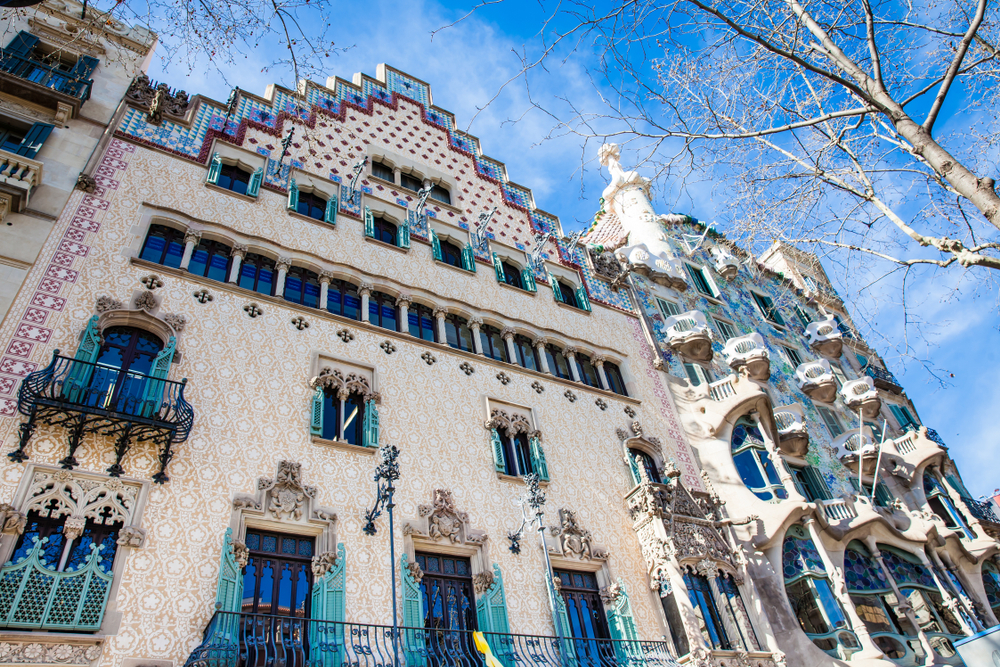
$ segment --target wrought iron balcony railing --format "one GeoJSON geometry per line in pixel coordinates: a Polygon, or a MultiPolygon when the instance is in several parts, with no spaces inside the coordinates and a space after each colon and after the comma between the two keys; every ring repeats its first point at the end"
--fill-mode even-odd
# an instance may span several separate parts
{"type": "MultiPolygon", "coordinates": [[[[283,665],[287,667],[390,667],[483,667],[485,660],[475,647],[471,631],[399,627],[395,643],[393,628],[388,626],[320,621],[295,617],[237,613],[217,611],[209,624],[202,642],[188,658],[185,667],[255,667],[259,665],[283,665]]],[[[506,667],[678,667],[664,641],[585,639],[490,633],[483,634],[495,657],[506,667]]]]}
{"type": "Polygon", "coordinates": [[[864,373],[873,379],[877,387],[893,391],[898,393],[902,388],[892,373],[870,362],[864,369],[864,373]]]}
{"type": "Polygon", "coordinates": [[[87,432],[116,438],[115,450],[116,462],[108,469],[109,475],[120,476],[123,472],[121,462],[133,442],[152,441],[160,445],[160,469],[153,479],[160,484],[168,480],[164,469],[173,456],[172,446],[187,439],[194,422],[194,410],[183,396],[186,379],[178,382],[95,363],[82,361],[59,355],[59,350],[55,350],[50,364],[45,368],[30,374],[22,382],[18,392],[18,411],[29,419],[20,426],[19,448],[7,455],[14,461],[21,462],[29,458],[25,450],[38,423],[65,426],[69,431],[69,455],[59,462],[64,468],[71,469],[76,466],[75,452],[87,432]]]}
{"type": "Polygon", "coordinates": [[[1000,518],[996,513],[994,503],[989,501],[981,501],[968,497],[962,496],[962,498],[972,514],[981,521],[987,522],[996,525],[1000,525],[1000,518]]]}
{"type": "Polygon", "coordinates": [[[77,98],[82,101],[88,100],[91,94],[93,80],[73,77],[67,72],[35,59],[29,58],[0,48],[0,71],[54,90],[61,93],[77,98]]]}

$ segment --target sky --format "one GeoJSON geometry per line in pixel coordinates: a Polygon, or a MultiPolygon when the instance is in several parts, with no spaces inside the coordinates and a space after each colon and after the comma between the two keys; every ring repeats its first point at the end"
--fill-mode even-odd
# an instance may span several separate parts
{"type": "MultiPolygon", "coordinates": [[[[376,2],[338,4],[330,35],[342,49],[327,60],[327,75],[350,79],[356,71],[375,76],[377,63],[386,63],[431,84],[434,104],[456,114],[458,125],[480,138],[484,154],[506,163],[509,179],[533,190],[536,207],[558,216],[567,234],[592,221],[606,179],[596,162],[597,144],[582,147],[580,139],[559,132],[552,117],[533,107],[522,83],[504,86],[520,69],[519,53],[534,39],[541,17],[541,5],[527,0],[508,0],[483,7],[457,25],[432,33],[466,15],[475,3],[387,0],[376,2]]],[[[909,310],[919,312],[929,327],[923,335],[902,326],[898,281],[887,281],[866,292],[867,300],[880,304],[876,321],[857,322],[863,331],[874,329],[897,348],[907,336],[923,361],[897,355],[870,337],[913,401],[924,424],[938,431],[949,447],[969,490],[978,497],[1000,487],[1000,445],[992,422],[993,410],[1000,406],[1000,382],[995,380],[1000,363],[997,287],[982,288],[973,275],[950,270],[945,276],[925,279],[910,295],[909,310]]],[[[261,72],[275,58],[269,49],[261,48],[227,66],[196,62],[195,67],[153,59],[149,76],[192,94],[203,93],[223,102],[234,85],[261,95],[273,81],[291,88],[291,77],[284,71],[261,72]]],[[[587,49],[576,55],[550,61],[547,70],[532,77],[531,98],[549,103],[562,97],[581,109],[601,110],[604,101],[586,72],[587,49]]],[[[727,201],[706,181],[681,189],[670,183],[659,183],[654,204],[660,213],[683,212],[708,221],[726,209],[727,201]]],[[[826,267],[843,295],[856,285],[837,267],[826,267]]]]}

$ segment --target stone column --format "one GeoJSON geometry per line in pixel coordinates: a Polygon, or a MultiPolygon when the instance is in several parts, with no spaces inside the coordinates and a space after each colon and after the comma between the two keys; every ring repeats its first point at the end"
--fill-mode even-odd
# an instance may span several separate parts
{"type": "Polygon", "coordinates": [[[445,326],[445,317],[448,313],[448,309],[440,306],[434,309],[433,314],[436,320],[438,343],[447,345],[447,338],[445,326]]]}
{"type": "Polygon", "coordinates": [[[946,585],[938,575],[938,569],[941,565],[935,554],[935,559],[937,563],[937,567],[931,563],[924,550],[920,549],[917,554],[923,564],[930,572],[941,594],[946,606],[951,610],[967,634],[972,635],[983,629],[976,619],[974,614],[966,607],[961,598],[952,587],[950,580],[946,585]],[[968,625],[971,620],[972,626],[968,625]]]}
{"type": "Polygon", "coordinates": [[[577,382],[582,382],[576,360],[577,348],[571,346],[564,348],[563,353],[569,365],[572,379],[577,382]]]}
{"type": "Polygon", "coordinates": [[[409,333],[408,312],[408,308],[413,298],[409,295],[402,295],[397,298],[396,303],[399,309],[399,330],[404,333],[409,333]]]}
{"type": "Polygon", "coordinates": [[[786,466],[781,464],[782,460],[780,455],[776,450],[776,443],[772,442],[770,435],[767,430],[763,428],[758,418],[758,428],[762,435],[765,448],[784,488],[788,494],[790,499],[805,501],[804,497],[798,490],[795,485],[791,474],[786,466]]]}
{"type": "Polygon", "coordinates": [[[276,267],[278,274],[275,286],[274,296],[283,297],[284,285],[288,269],[290,268],[292,259],[288,258],[279,258],[276,264],[276,267]]]}
{"type": "MultiPolygon", "coordinates": [[[[350,392],[346,388],[342,388],[338,391],[339,407],[339,421],[340,427],[336,439],[340,440],[344,440],[344,430],[346,407],[346,400],[350,397],[350,392]]],[[[360,415],[354,418],[360,418],[360,415]]]]}
{"type": "Polygon", "coordinates": [[[729,606],[725,595],[718,581],[719,573],[717,564],[708,557],[698,563],[697,572],[708,580],[711,592],[725,630],[732,644],[743,635],[742,634],[735,618],[729,612],[729,606]]]}
{"type": "Polygon", "coordinates": [[[483,355],[482,344],[480,333],[480,330],[483,324],[482,318],[478,317],[473,317],[469,319],[469,327],[473,334],[474,350],[476,354],[483,355]]]}
{"type": "Polygon", "coordinates": [[[538,353],[540,370],[542,372],[551,374],[544,348],[548,341],[545,337],[538,337],[533,340],[533,345],[538,353]]]}
{"type": "Polygon", "coordinates": [[[604,367],[606,357],[602,355],[594,355],[592,358],[592,362],[597,370],[601,387],[602,389],[610,391],[610,387],[604,367]]]}
{"type": "Polygon", "coordinates": [[[326,310],[328,305],[328,295],[329,285],[333,275],[329,272],[324,270],[320,272],[319,280],[321,288],[321,291],[319,301],[319,309],[326,310]]]}
{"type": "Polygon", "coordinates": [[[811,516],[806,516],[802,522],[805,526],[831,580],[831,587],[841,606],[848,618],[861,646],[861,651],[856,654],[861,659],[879,659],[884,658],[884,653],[874,644],[867,627],[859,616],[846,588],[846,580],[842,569],[835,566],[821,538],[815,519],[811,516]]]}
{"type": "Polygon", "coordinates": [[[369,303],[369,297],[374,288],[370,283],[361,283],[358,290],[361,297],[361,321],[366,322],[370,322],[369,303]]]}
{"type": "Polygon", "coordinates": [[[980,618],[984,619],[988,627],[992,627],[999,622],[988,603],[971,598],[972,592],[975,591],[975,587],[970,587],[969,583],[967,579],[956,565],[948,552],[943,550],[940,554],[932,549],[932,555],[938,563],[943,561],[943,567],[953,574],[962,585],[967,593],[963,596],[959,593],[966,605],[979,614],[974,619],[979,622],[980,618]]]}
{"type": "Polygon", "coordinates": [[[234,244],[232,251],[232,260],[228,283],[237,284],[239,279],[240,269],[242,261],[248,251],[248,246],[240,244],[234,244]]]}
{"type": "Polygon", "coordinates": [[[917,622],[912,607],[903,595],[884,562],[881,551],[877,547],[877,543],[874,537],[869,535],[864,538],[865,543],[876,560],[898,601],[897,610],[903,613],[912,627],[917,633],[919,641],[929,661],[933,661],[936,654],[933,649],[926,634],[917,622]]]}
{"type": "Polygon", "coordinates": [[[507,349],[509,363],[516,365],[518,357],[514,343],[515,330],[511,328],[504,328],[501,333],[501,337],[505,342],[507,349]]]}
{"type": "Polygon", "coordinates": [[[185,246],[179,269],[187,271],[195,248],[200,242],[202,232],[193,230],[188,230],[185,234],[184,238],[185,246]]]}

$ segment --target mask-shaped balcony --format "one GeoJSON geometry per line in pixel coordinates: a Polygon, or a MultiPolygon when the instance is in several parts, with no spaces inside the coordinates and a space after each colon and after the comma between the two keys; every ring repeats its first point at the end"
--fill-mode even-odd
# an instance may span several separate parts
{"type": "Polygon", "coordinates": [[[685,358],[702,362],[709,361],[713,358],[712,339],[711,330],[703,313],[699,311],[689,311],[682,314],[671,316],[665,320],[667,342],[672,349],[685,358]]]}
{"type": "Polygon", "coordinates": [[[802,458],[807,454],[809,446],[809,434],[805,425],[804,414],[801,406],[797,404],[776,408],[774,413],[774,417],[778,433],[778,441],[781,451],[790,456],[802,458]]]}
{"type": "Polygon", "coordinates": [[[807,326],[805,331],[810,348],[822,356],[835,359],[840,357],[843,349],[842,334],[838,327],[837,323],[833,316],[829,318],[811,323],[807,326]]]}
{"type": "Polygon", "coordinates": [[[861,433],[855,432],[846,434],[833,443],[837,450],[837,455],[841,462],[852,472],[857,473],[859,465],[863,466],[864,475],[874,475],[878,452],[877,442],[873,439],[870,428],[865,426],[861,433]]]}
{"type": "Polygon", "coordinates": [[[871,378],[866,377],[861,379],[847,382],[841,388],[841,395],[846,405],[855,412],[859,412],[866,418],[871,419],[878,415],[881,407],[881,401],[871,378]]]}
{"type": "Polygon", "coordinates": [[[663,252],[652,252],[645,243],[631,246],[627,246],[616,251],[616,255],[620,260],[629,264],[633,267],[633,271],[661,285],[681,291],[687,290],[687,282],[683,268],[679,260],[663,252]]]}
{"type": "Polygon", "coordinates": [[[714,266],[717,273],[727,280],[732,280],[737,276],[740,264],[736,259],[726,248],[717,246],[709,249],[714,261],[714,266]]]}
{"type": "Polygon", "coordinates": [[[742,368],[746,368],[746,373],[750,378],[761,381],[766,381],[770,378],[769,355],[762,336],[755,332],[744,336],[729,339],[725,344],[724,351],[728,365],[735,371],[739,373],[742,368]]]}
{"type": "Polygon", "coordinates": [[[807,362],[798,366],[796,370],[796,382],[800,390],[815,401],[823,403],[831,403],[835,400],[837,391],[837,384],[828,361],[822,359],[817,361],[807,362]]]}

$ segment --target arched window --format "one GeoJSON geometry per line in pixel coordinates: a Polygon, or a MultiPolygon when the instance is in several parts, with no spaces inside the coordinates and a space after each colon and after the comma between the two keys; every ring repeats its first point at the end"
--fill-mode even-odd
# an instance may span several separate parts
{"type": "Polygon", "coordinates": [[[513,339],[518,364],[525,368],[537,371],[541,369],[537,358],[536,350],[529,338],[520,334],[516,334],[513,339]]]}
{"type": "Polygon", "coordinates": [[[951,500],[947,492],[938,478],[931,470],[925,470],[923,476],[923,488],[929,505],[936,515],[940,517],[948,528],[962,531],[968,540],[975,539],[975,535],[969,526],[964,516],[957,508],[951,500]]]}
{"type": "Polygon", "coordinates": [[[628,396],[625,384],[619,366],[613,363],[605,362],[604,367],[606,377],[611,391],[623,396],[628,396]]]}
{"type": "Polygon", "coordinates": [[[194,250],[187,270],[193,274],[206,277],[223,283],[228,280],[231,252],[231,247],[220,242],[211,240],[202,240],[194,250]]]}
{"type": "Polygon", "coordinates": [[[379,417],[375,401],[376,397],[371,393],[367,380],[359,380],[352,374],[345,379],[340,370],[319,376],[313,396],[311,434],[327,440],[335,440],[358,446],[378,448],[379,417]]]}
{"type": "Polygon", "coordinates": [[[445,326],[446,342],[450,347],[466,351],[474,351],[474,340],[472,332],[468,325],[468,321],[460,316],[453,314],[449,314],[445,316],[445,326]]]}
{"type": "Polygon", "coordinates": [[[245,171],[236,165],[223,164],[216,183],[218,187],[235,192],[239,194],[247,194],[252,173],[245,171]]]}
{"type": "Polygon", "coordinates": [[[489,428],[496,472],[503,474],[522,477],[532,473],[537,474],[541,480],[548,481],[549,477],[542,447],[540,433],[531,431],[530,422],[523,416],[515,415],[511,419],[502,411],[492,409],[490,421],[486,423],[489,428]]]}
{"type": "Polygon", "coordinates": [[[578,367],[579,375],[582,381],[588,386],[596,388],[601,388],[601,386],[598,372],[588,355],[578,352],[575,357],[578,367]]]}
{"type": "Polygon", "coordinates": [[[986,593],[988,602],[997,617],[1000,617],[1000,568],[990,561],[986,561],[983,565],[981,573],[983,583],[986,593]]]}
{"type": "Polygon", "coordinates": [[[319,278],[317,274],[303,267],[291,266],[286,273],[283,298],[290,302],[315,308],[319,306],[320,289],[319,278]]]}
{"type": "Polygon", "coordinates": [[[652,456],[642,449],[632,448],[628,450],[630,457],[630,461],[634,482],[638,485],[641,481],[639,474],[640,468],[644,471],[646,476],[650,482],[657,484],[662,483],[662,479],[652,456]]]}
{"type": "Polygon", "coordinates": [[[420,190],[422,187],[422,182],[420,178],[410,174],[400,174],[400,186],[407,189],[415,192],[420,190]]]}
{"type": "Polygon", "coordinates": [[[182,260],[185,246],[184,236],[186,232],[162,225],[155,224],[150,227],[139,258],[173,268],[179,268],[182,260]]]}
{"type": "Polygon", "coordinates": [[[253,253],[248,253],[243,260],[240,267],[239,287],[267,295],[271,295],[274,289],[275,277],[275,261],[265,256],[253,253]]]}
{"type": "Polygon", "coordinates": [[[500,329],[489,325],[482,325],[480,328],[480,334],[481,346],[484,356],[504,362],[509,362],[507,355],[507,348],[505,342],[502,338],[500,329]]]}
{"type": "Polygon", "coordinates": [[[371,167],[371,172],[372,176],[379,178],[390,183],[394,183],[394,172],[393,168],[383,163],[376,160],[372,160],[371,167]]]}
{"type": "Polygon", "coordinates": [[[369,323],[394,331],[398,331],[398,320],[395,302],[395,298],[387,294],[380,292],[372,292],[369,297],[369,323]]]}
{"type": "Polygon", "coordinates": [[[571,379],[571,373],[568,362],[563,353],[562,349],[549,342],[544,348],[550,372],[554,375],[563,379],[571,379]]]}
{"type": "Polygon", "coordinates": [[[759,428],[748,420],[742,417],[733,431],[731,442],[731,449],[735,465],[744,483],[758,498],[768,501],[787,499],[788,495],[771,460],[759,428]]]}
{"type": "Polygon", "coordinates": [[[97,566],[104,573],[111,574],[116,554],[118,534],[123,526],[122,522],[104,523],[103,517],[93,516],[86,518],[83,531],[74,537],[68,537],[65,524],[70,514],[59,515],[57,510],[41,512],[34,509],[27,513],[27,519],[24,530],[18,538],[9,562],[16,563],[29,555],[35,546],[34,538],[49,540],[40,549],[40,559],[46,568],[60,572],[74,572],[84,567],[93,545],[101,547],[99,554],[101,559],[97,566]]]}
{"type": "Polygon", "coordinates": [[[845,659],[860,647],[844,613],[831,588],[825,566],[811,539],[801,526],[793,526],[788,531],[784,540],[782,564],[786,593],[792,608],[803,630],[816,646],[831,656],[845,659]]]}
{"type": "Polygon", "coordinates": [[[358,292],[358,287],[350,282],[338,279],[334,279],[329,282],[327,301],[327,310],[331,313],[355,320],[360,320],[361,298],[358,292]]]}
{"type": "Polygon", "coordinates": [[[509,262],[502,262],[503,275],[505,283],[519,289],[525,289],[521,271],[509,262]]]}
{"type": "Polygon", "coordinates": [[[435,341],[435,319],[431,308],[422,304],[412,303],[408,309],[407,320],[408,318],[408,330],[411,335],[418,338],[429,341],[435,341]]]}
{"type": "Polygon", "coordinates": [[[324,220],[326,216],[327,200],[314,193],[299,191],[297,198],[296,212],[317,220],[324,220]]]}
{"type": "Polygon", "coordinates": [[[445,188],[436,184],[432,186],[432,189],[429,198],[450,205],[451,201],[450,192],[445,188]]]}
{"type": "Polygon", "coordinates": [[[454,267],[463,268],[462,255],[462,249],[453,243],[447,240],[440,241],[441,257],[441,261],[454,267]]]}
{"type": "MultiPolygon", "coordinates": [[[[84,402],[91,406],[131,414],[142,414],[151,375],[159,360],[164,347],[160,339],[145,330],[122,326],[106,328],[103,333],[104,341],[97,355],[84,402]]],[[[173,346],[166,353],[172,358],[173,346]]],[[[166,367],[169,368],[170,358],[166,358],[166,367]]]]}
{"type": "Polygon", "coordinates": [[[581,308],[577,298],[576,290],[571,286],[565,282],[557,279],[557,286],[560,296],[560,301],[575,308],[581,308]]]}
{"type": "Polygon", "coordinates": [[[374,228],[373,238],[388,244],[397,246],[397,226],[391,222],[379,216],[374,216],[374,228]]]}

